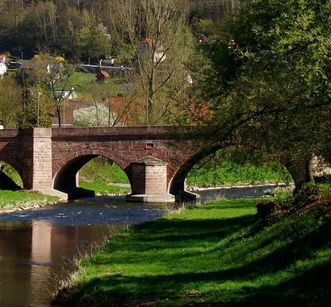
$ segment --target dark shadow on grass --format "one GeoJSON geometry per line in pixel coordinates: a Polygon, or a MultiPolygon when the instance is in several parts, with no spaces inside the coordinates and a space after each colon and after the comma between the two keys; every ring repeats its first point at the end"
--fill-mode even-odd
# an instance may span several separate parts
{"type": "MultiPolygon", "coordinates": [[[[138,252],[146,252],[156,250],[160,251],[175,248],[184,248],[186,257],[201,254],[201,252],[191,252],[187,251],[193,245],[197,247],[210,243],[211,246],[216,244],[221,240],[256,221],[256,216],[244,216],[244,217],[221,220],[217,219],[207,220],[191,220],[187,221],[178,219],[172,220],[161,219],[135,226],[135,231],[130,234],[129,238],[120,237],[118,241],[115,237],[104,249],[107,254],[111,254],[115,250],[119,249],[125,252],[129,256],[124,258],[112,257],[111,264],[123,264],[136,261],[134,255],[138,252]],[[129,257],[133,254],[133,257],[129,257]]],[[[153,252],[149,256],[145,253],[144,258],[139,260],[143,262],[156,260],[153,252]]],[[[95,263],[99,265],[106,264],[110,260],[106,257],[95,260],[95,263]]],[[[173,261],[171,254],[163,256],[162,261],[169,262],[173,261]]]]}
{"type": "Polygon", "coordinates": [[[145,241],[150,242],[154,240],[161,240],[167,242],[171,242],[187,240],[196,240],[203,239],[208,240],[215,236],[219,240],[227,236],[241,228],[245,227],[257,220],[255,214],[241,217],[224,219],[192,220],[186,220],[176,219],[170,220],[164,219],[143,224],[133,228],[140,231],[135,233],[135,240],[139,240],[141,243],[145,241]]]}
{"type": "MultiPolygon", "coordinates": [[[[286,306],[302,306],[306,307],[311,306],[327,307],[331,306],[331,260],[326,263],[315,267],[297,276],[286,282],[283,282],[276,286],[262,287],[258,289],[251,291],[250,295],[237,302],[230,302],[221,305],[228,307],[233,306],[237,307],[256,306],[267,306],[271,307],[286,306]]],[[[215,298],[210,298],[211,300],[215,302],[215,298]]]]}
{"type": "MultiPolygon", "coordinates": [[[[296,264],[300,260],[307,261],[315,257],[317,251],[330,249],[331,223],[329,221],[318,227],[306,228],[289,228],[291,239],[287,244],[274,247],[269,254],[262,253],[249,261],[245,259],[248,254],[267,246],[275,240],[284,238],[283,228],[279,227],[256,246],[235,255],[243,259],[235,259],[232,269],[222,269],[221,265],[210,266],[200,271],[193,267],[184,272],[164,274],[134,276],[116,275],[99,278],[82,285],[73,292],[71,297],[61,306],[129,306],[153,303],[171,306],[178,305],[196,305],[243,306],[330,306],[331,298],[331,259],[326,259],[321,265],[317,262],[308,269],[298,271],[290,280],[280,279],[278,284],[273,286],[243,286],[242,282],[252,282],[264,276],[273,277],[296,264]],[[193,294],[187,293],[185,289],[198,289],[202,285],[207,285],[212,283],[216,285],[207,292],[193,294]],[[238,283],[238,287],[221,287],[225,282],[238,283]],[[303,230],[296,235],[296,230],[303,230]]],[[[161,259],[157,259],[152,255],[145,254],[143,258],[139,258],[139,251],[153,250],[181,245],[199,244],[209,240],[218,242],[236,232],[242,227],[251,225],[255,220],[254,215],[224,220],[164,220],[146,223],[135,227],[136,231],[126,240],[115,242],[116,248],[128,253],[129,258],[131,250],[136,254],[130,259],[114,259],[111,254],[109,258],[96,259],[94,264],[116,264],[135,261],[140,264],[176,262],[171,255],[164,255],[161,259]]],[[[204,252],[198,252],[200,261],[205,261],[204,252]]],[[[221,254],[228,252],[227,247],[222,250],[218,251],[221,259],[221,254]]],[[[113,250],[112,243],[107,247],[109,254],[113,250]]],[[[273,282],[278,282],[276,277],[273,282]]],[[[300,222],[304,224],[305,220],[300,222]]]]}
{"type": "MultiPolygon", "coordinates": [[[[80,306],[134,306],[150,302],[161,302],[169,299],[170,305],[199,305],[198,302],[206,304],[215,304],[223,306],[330,306],[331,292],[331,261],[319,266],[318,266],[276,286],[272,286],[256,288],[250,288],[238,290],[216,290],[211,293],[206,293],[202,295],[197,294],[194,298],[190,295],[184,295],[181,291],[183,287],[186,283],[194,283],[198,284],[205,281],[208,282],[216,280],[221,283],[231,280],[239,279],[239,277],[234,275],[241,271],[233,272],[233,270],[221,272],[199,273],[165,275],[154,277],[135,277],[117,276],[95,279],[79,289],[79,293],[73,293],[73,296],[60,306],[76,306],[77,302],[80,306]]],[[[241,280],[246,280],[244,273],[241,280]]]]}
{"type": "Polygon", "coordinates": [[[204,210],[217,209],[223,210],[221,209],[241,209],[256,208],[256,203],[259,201],[264,201],[267,199],[265,198],[256,198],[252,199],[243,199],[227,200],[223,200],[220,204],[220,201],[214,202],[199,206],[200,207],[195,207],[194,210],[198,210],[200,209],[204,210]]]}

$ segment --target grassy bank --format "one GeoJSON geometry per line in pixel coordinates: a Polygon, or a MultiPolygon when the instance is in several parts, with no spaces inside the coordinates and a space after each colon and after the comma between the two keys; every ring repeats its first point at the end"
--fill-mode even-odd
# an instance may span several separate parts
{"type": "Polygon", "coordinates": [[[104,91],[110,88],[112,89],[112,95],[116,95],[120,91],[121,87],[126,81],[121,78],[111,78],[106,82],[97,82],[96,73],[92,73],[80,72],[75,71],[70,75],[68,79],[66,78],[58,83],[58,88],[65,87],[65,89],[69,89],[73,87],[78,95],[79,98],[82,98],[87,95],[93,95],[93,91],[94,92],[104,91]]]}
{"type": "MultiPolygon", "coordinates": [[[[278,182],[288,182],[291,180],[288,173],[282,169],[278,165],[261,167],[250,165],[239,165],[232,162],[224,162],[214,167],[196,167],[192,169],[187,178],[187,184],[191,186],[206,187],[227,185],[250,184],[254,184],[278,182]]],[[[104,158],[99,157],[86,164],[80,171],[80,186],[84,188],[96,191],[99,194],[130,193],[130,189],[120,187],[112,186],[112,183],[129,183],[128,177],[119,166],[104,158]]]]}
{"type": "Polygon", "coordinates": [[[115,186],[107,183],[102,180],[98,179],[92,182],[85,182],[87,181],[80,182],[80,187],[90,190],[95,191],[97,195],[103,195],[124,194],[129,194],[131,190],[130,188],[123,187],[119,186],[115,186]]]}
{"type": "Polygon", "coordinates": [[[203,304],[215,304],[225,306],[284,306],[290,304],[294,306],[327,306],[331,298],[331,220],[330,213],[313,210],[301,215],[291,215],[268,227],[257,222],[256,209],[256,200],[223,200],[169,214],[158,220],[140,225],[114,237],[104,248],[81,262],[81,267],[70,282],[72,288],[64,290],[57,297],[63,306],[113,306],[158,305],[173,306],[203,304]]]}
{"type": "Polygon", "coordinates": [[[34,192],[12,191],[1,190],[0,195],[0,213],[8,210],[27,207],[29,208],[35,206],[39,206],[44,205],[58,201],[58,197],[44,195],[34,192]]]}
{"type": "Polygon", "coordinates": [[[85,165],[80,171],[80,179],[79,186],[83,188],[95,191],[99,195],[124,194],[129,194],[131,190],[130,188],[116,186],[112,184],[122,183],[127,184],[129,183],[128,177],[122,169],[118,165],[113,163],[105,158],[100,157],[95,159],[94,159],[85,165]]]}
{"type": "Polygon", "coordinates": [[[259,166],[248,164],[241,165],[228,161],[223,161],[222,163],[214,165],[200,166],[199,165],[193,168],[189,173],[187,179],[187,184],[190,186],[207,187],[227,185],[257,184],[284,182],[290,182],[291,178],[288,172],[282,168],[277,164],[272,164],[263,166],[259,166]]]}

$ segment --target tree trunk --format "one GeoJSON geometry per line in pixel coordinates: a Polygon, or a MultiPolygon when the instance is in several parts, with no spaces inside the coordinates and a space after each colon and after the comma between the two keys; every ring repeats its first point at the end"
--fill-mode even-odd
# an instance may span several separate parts
{"type": "Polygon", "coordinates": [[[312,159],[302,159],[298,160],[291,160],[286,162],[285,165],[286,169],[288,170],[291,175],[295,185],[294,194],[295,194],[300,191],[304,184],[311,182],[314,182],[314,180],[311,168],[311,163],[312,159]]]}
{"type": "Polygon", "coordinates": [[[62,119],[61,110],[62,112],[61,108],[56,107],[58,108],[56,108],[56,113],[58,121],[58,127],[61,128],[62,126],[62,119]]]}

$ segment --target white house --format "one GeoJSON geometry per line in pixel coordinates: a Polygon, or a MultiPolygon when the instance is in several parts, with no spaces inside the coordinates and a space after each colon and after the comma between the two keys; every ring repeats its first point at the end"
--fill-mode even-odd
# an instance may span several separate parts
{"type": "Polygon", "coordinates": [[[6,62],[6,55],[4,54],[0,54],[0,63],[5,64],[6,62]]]}
{"type": "Polygon", "coordinates": [[[54,96],[59,100],[66,99],[64,100],[69,100],[76,99],[77,97],[77,95],[74,89],[74,88],[69,89],[71,90],[66,90],[62,89],[56,90],[54,92],[54,96]]]}
{"type": "Polygon", "coordinates": [[[145,55],[149,53],[153,50],[155,50],[154,55],[154,63],[161,62],[163,62],[166,58],[165,50],[161,44],[150,38],[145,38],[141,43],[141,45],[138,52],[139,55],[145,55]]]}
{"type": "Polygon", "coordinates": [[[2,79],[5,74],[7,71],[7,67],[4,63],[0,63],[0,78],[2,79]]]}

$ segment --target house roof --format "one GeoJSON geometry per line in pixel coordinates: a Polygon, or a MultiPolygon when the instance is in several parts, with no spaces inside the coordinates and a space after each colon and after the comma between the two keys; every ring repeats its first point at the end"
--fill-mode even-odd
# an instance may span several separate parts
{"type": "Polygon", "coordinates": [[[108,72],[104,70],[100,70],[97,74],[97,75],[102,77],[105,78],[110,78],[110,76],[108,72]]]}
{"type": "Polygon", "coordinates": [[[155,46],[156,47],[156,51],[159,52],[164,52],[164,48],[163,47],[159,42],[155,42],[155,40],[151,38],[145,38],[141,43],[141,44],[146,46],[153,47],[155,46]]]}

